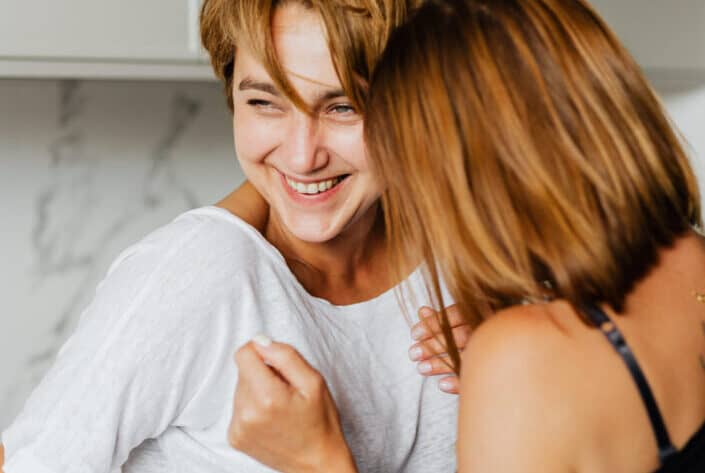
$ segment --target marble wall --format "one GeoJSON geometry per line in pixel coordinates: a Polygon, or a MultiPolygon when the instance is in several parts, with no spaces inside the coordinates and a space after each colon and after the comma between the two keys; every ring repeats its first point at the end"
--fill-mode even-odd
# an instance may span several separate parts
{"type": "MultiPolygon", "coordinates": [[[[7,426],[22,406],[24,400],[52,362],[58,348],[69,335],[80,313],[92,296],[96,284],[119,251],[184,210],[215,202],[243,180],[233,153],[229,115],[218,83],[159,83],[80,81],[0,81],[0,302],[0,430],[7,426]]],[[[693,161],[701,181],[705,184],[705,80],[701,83],[664,82],[657,84],[673,117],[692,149],[693,161]]]]}
{"type": "Polygon", "coordinates": [[[55,353],[71,331],[113,258],[124,248],[186,209],[216,202],[243,180],[232,145],[231,118],[218,83],[177,83],[77,81],[0,81],[0,263],[0,430],[9,425],[33,387],[52,363],[55,353]]]}

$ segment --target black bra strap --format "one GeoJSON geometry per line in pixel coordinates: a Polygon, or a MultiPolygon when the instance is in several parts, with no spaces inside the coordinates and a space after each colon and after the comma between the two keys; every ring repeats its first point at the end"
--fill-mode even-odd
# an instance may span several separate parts
{"type": "Polygon", "coordinates": [[[677,452],[672,443],[657,404],[647,380],[622,334],[606,313],[596,305],[583,305],[583,311],[604,334],[614,348],[622,358],[630,372],[632,377],[636,384],[647,411],[657,441],[659,452],[659,456],[662,466],[667,459],[677,452]]]}

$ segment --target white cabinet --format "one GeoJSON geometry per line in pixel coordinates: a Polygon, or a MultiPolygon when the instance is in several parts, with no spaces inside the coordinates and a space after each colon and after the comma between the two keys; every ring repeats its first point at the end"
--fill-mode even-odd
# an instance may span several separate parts
{"type": "Polygon", "coordinates": [[[702,75],[705,71],[705,0],[592,0],[591,2],[617,34],[639,62],[647,71],[702,75]]]}
{"type": "Polygon", "coordinates": [[[201,0],[34,0],[28,1],[0,0],[0,77],[104,77],[146,79],[207,79],[213,76],[207,63],[207,57],[200,47],[198,24],[201,0]]]}

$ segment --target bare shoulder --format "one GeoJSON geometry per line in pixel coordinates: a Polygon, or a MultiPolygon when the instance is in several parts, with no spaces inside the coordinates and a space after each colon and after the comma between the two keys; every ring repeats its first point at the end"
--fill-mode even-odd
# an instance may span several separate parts
{"type": "Polygon", "coordinates": [[[556,302],[547,304],[514,307],[498,313],[484,323],[475,331],[463,353],[458,451],[460,471],[527,472],[567,471],[573,467],[572,463],[583,427],[576,413],[584,400],[575,385],[576,360],[580,358],[578,349],[573,348],[573,332],[579,320],[568,304],[556,302]]]}
{"type": "MultiPolygon", "coordinates": [[[[574,346],[574,336],[577,326],[582,323],[569,305],[561,300],[547,304],[537,304],[513,307],[499,312],[482,324],[474,333],[463,355],[463,368],[470,375],[476,371],[491,376],[487,379],[509,375],[515,380],[521,379],[528,382],[536,379],[536,375],[555,376],[558,382],[564,369],[572,368],[572,363],[560,361],[571,357],[574,346]]],[[[533,383],[535,389],[552,389],[544,383],[533,383]]]]}

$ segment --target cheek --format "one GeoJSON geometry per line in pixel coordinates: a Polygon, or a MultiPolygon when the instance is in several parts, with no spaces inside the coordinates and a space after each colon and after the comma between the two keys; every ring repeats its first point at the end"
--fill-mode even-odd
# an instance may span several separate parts
{"type": "Polygon", "coordinates": [[[272,132],[271,128],[259,122],[251,117],[246,117],[241,113],[236,113],[233,122],[233,132],[235,149],[238,159],[243,163],[255,164],[263,161],[272,149],[276,148],[276,134],[272,132]]]}
{"type": "Polygon", "coordinates": [[[358,171],[365,172],[369,170],[369,162],[367,156],[366,148],[364,140],[364,134],[362,124],[349,129],[339,130],[333,134],[336,153],[340,156],[351,166],[358,171]]]}

